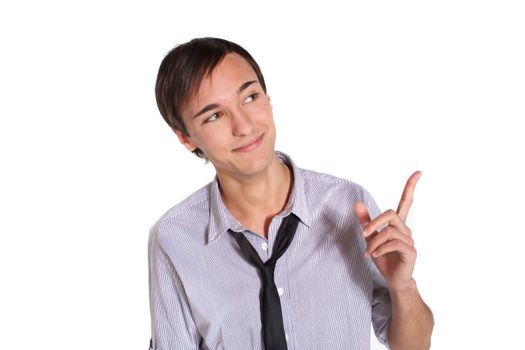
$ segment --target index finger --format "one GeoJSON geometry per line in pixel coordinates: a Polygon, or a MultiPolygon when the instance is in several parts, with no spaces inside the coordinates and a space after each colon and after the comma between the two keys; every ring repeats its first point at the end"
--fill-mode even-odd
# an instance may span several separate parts
{"type": "Polygon", "coordinates": [[[413,201],[413,195],[415,187],[422,173],[419,171],[415,171],[409,178],[405,186],[396,212],[399,215],[403,222],[405,222],[408,215],[408,213],[413,201]]]}

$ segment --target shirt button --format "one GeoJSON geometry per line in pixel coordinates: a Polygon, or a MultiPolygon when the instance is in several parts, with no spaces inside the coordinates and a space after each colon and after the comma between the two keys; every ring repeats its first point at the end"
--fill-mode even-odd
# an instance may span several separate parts
{"type": "Polygon", "coordinates": [[[268,245],[265,241],[263,244],[262,242],[261,248],[266,251],[268,249],[268,245]]]}
{"type": "Polygon", "coordinates": [[[280,297],[284,292],[284,289],[279,287],[277,290],[280,297]]]}

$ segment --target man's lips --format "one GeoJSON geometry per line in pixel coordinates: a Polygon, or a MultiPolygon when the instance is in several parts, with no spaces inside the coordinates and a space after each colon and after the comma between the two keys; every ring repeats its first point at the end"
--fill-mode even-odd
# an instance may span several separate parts
{"type": "Polygon", "coordinates": [[[234,149],[233,151],[240,152],[248,152],[258,147],[262,141],[264,134],[262,134],[256,139],[249,142],[244,145],[234,149]]]}

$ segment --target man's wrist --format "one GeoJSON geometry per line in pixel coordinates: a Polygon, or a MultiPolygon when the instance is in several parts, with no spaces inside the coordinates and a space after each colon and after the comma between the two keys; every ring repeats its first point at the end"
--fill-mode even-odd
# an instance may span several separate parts
{"type": "Polygon", "coordinates": [[[417,292],[417,286],[415,281],[412,277],[405,286],[400,287],[396,287],[396,288],[389,286],[389,291],[391,296],[396,296],[400,297],[412,295],[417,292]]]}

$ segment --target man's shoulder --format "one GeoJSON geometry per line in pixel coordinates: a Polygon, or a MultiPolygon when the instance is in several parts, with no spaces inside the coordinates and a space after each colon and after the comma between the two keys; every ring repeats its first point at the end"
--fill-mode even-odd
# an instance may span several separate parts
{"type": "Polygon", "coordinates": [[[353,181],[340,177],[307,169],[299,169],[300,171],[306,187],[310,190],[325,191],[341,191],[344,193],[352,193],[358,197],[364,197],[369,195],[363,186],[353,181]]]}
{"type": "Polygon", "coordinates": [[[211,183],[209,183],[191,194],[180,202],[169,209],[157,220],[150,230],[152,234],[157,233],[162,230],[163,227],[176,225],[182,221],[186,221],[189,217],[192,220],[198,221],[198,218],[203,216],[209,212],[209,195],[211,183]]]}
{"type": "Polygon", "coordinates": [[[356,203],[361,202],[365,204],[369,210],[370,214],[374,217],[378,215],[378,209],[374,199],[370,193],[362,186],[356,182],[344,178],[329,174],[310,170],[301,169],[301,175],[304,183],[305,203],[307,207],[314,208],[320,207],[324,210],[329,210],[332,214],[335,212],[347,214],[349,211],[353,212],[356,203]]]}

